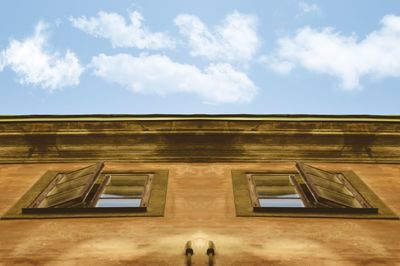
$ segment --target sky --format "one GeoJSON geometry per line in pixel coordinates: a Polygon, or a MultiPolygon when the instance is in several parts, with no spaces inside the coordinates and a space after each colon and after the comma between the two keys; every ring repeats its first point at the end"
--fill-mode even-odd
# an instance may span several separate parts
{"type": "Polygon", "coordinates": [[[1,2],[0,10],[0,115],[42,114],[377,114],[400,114],[400,0],[360,0],[310,1],[306,0],[254,1],[216,1],[202,0],[140,1],[110,0],[88,1],[15,0],[1,2]]]}

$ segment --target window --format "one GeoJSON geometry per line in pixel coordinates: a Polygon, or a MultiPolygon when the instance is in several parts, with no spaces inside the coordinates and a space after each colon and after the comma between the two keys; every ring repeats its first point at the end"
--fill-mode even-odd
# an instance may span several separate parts
{"type": "Polygon", "coordinates": [[[26,218],[59,217],[104,216],[162,216],[164,211],[168,171],[163,170],[153,171],[122,170],[120,171],[103,171],[104,163],[100,162],[81,169],[67,172],[61,171],[49,171],[39,180],[3,218],[26,218]]]}
{"type": "Polygon", "coordinates": [[[146,209],[148,202],[152,180],[154,175],[153,173],[137,173],[135,174],[116,174],[106,175],[106,184],[104,188],[99,190],[98,197],[93,197],[94,206],[97,208],[102,208],[129,207],[146,209]]]}
{"type": "Polygon", "coordinates": [[[291,180],[295,176],[287,174],[277,174],[247,173],[247,179],[249,184],[249,188],[251,193],[252,201],[254,207],[268,208],[281,207],[305,207],[304,203],[301,198],[300,195],[293,184],[291,180]]]}
{"type": "Polygon", "coordinates": [[[264,212],[275,211],[278,207],[282,211],[305,212],[366,213],[377,213],[377,208],[372,208],[370,204],[363,198],[351,184],[342,173],[333,173],[326,171],[301,163],[295,163],[300,174],[273,174],[251,173],[246,173],[254,211],[264,212]]]}
{"type": "Polygon", "coordinates": [[[259,171],[232,171],[232,175],[236,209],[238,216],[315,216],[322,217],[326,216],[345,217],[355,217],[360,218],[365,217],[392,218],[397,217],[352,171],[340,171],[330,172],[299,162],[295,164],[298,172],[259,171]]]}

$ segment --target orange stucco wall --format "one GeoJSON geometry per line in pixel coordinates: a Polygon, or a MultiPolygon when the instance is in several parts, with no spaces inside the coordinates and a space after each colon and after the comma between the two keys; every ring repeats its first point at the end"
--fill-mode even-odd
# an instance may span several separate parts
{"type": "MultiPolygon", "coordinates": [[[[200,163],[182,164],[106,163],[106,169],[169,169],[169,178],[165,217],[151,218],[98,218],[23,220],[0,220],[0,265],[183,265],[184,258],[183,253],[185,242],[190,239],[194,242],[195,254],[193,258],[194,265],[205,265],[207,258],[205,254],[205,240],[213,240],[216,246],[216,265],[391,265],[400,265],[400,220],[375,220],[298,218],[236,217],[234,204],[230,170],[235,169],[268,169],[281,170],[294,169],[294,163],[254,164],[204,164],[200,163]]],[[[7,211],[47,170],[76,169],[87,164],[0,164],[0,215],[7,211]]],[[[328,164],[316,163],[312,165],[326,169],[351,169],[365,181],[382,200],[398,214],[400,213],[400,165],[354,164],[328,164]]]]}

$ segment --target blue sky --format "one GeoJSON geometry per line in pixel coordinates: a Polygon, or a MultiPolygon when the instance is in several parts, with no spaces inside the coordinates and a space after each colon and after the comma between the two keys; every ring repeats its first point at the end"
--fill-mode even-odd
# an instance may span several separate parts
{"type": "Polygon", "coordinates": [[[14,1],[2,1],[0,8],[0,114],[97,114],[204,113],[293,114],[400,114],[400,4],[399,0],[306,1],[285,0],[275,1],[141,1],[14,1]]]}

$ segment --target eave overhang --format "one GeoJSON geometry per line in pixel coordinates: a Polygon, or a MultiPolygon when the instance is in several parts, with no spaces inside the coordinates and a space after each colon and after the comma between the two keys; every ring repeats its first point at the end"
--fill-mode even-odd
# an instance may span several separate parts
{"type": "Polygon", "coordinates": [[[33,115],[31,116],[0,116],[0,163],[79,162],[103,160],[116,161],[151,162],[258,162],[302,160],[307,161],[382,163],[400,163],[400,116],[342,115],[53,115],[33,115]]]}

